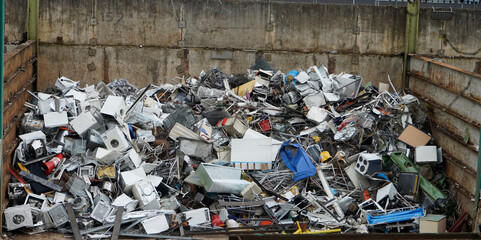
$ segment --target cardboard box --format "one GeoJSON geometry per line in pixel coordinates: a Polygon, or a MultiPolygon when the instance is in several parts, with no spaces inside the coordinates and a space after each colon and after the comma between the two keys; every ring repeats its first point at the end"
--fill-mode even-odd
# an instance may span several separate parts
{"type": "Polygon", "coordinates": [[[411,125],[408,125],[404,130],[398,138],[401,141],[413,147],[423,146],[427,144],[431,138],[430,136],[415,127],[411,125]]]}
{"type": "Polygon", "coordinates": [[[420,233],[445,233],[446,231],[446,216],[444,215],[427,214],[427,215],[420,219],[420,226],[419,224],[420,233]]]}

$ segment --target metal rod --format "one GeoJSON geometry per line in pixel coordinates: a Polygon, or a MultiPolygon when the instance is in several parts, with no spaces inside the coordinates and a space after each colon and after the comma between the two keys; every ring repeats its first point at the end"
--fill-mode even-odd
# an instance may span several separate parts
{"type": "Polygon", "coordinates": [[[114,227],[111,237],[111,240],[117,240],[119,237],[120,229],[122,220],[122,216],[124,211],[124,208],[122,207],[117,207],[116,216],[115,220],[114,227]]]}
{"type": "MultiPolygon", "coordinates": [[[[83,231],[82,230],[80,234],[82,235],[86,235],[87,234],[92,233],[105,229],[109,228],[115,225],[113,224],[106,224],[104,225],[103,225],[89,229],[83,231]]],[[[124,223],[126,223],[125,221],[124,223]]]]}
{"type": "MultiPolygon", "coordinates": [[[[324,175],[322,171],[323,171],[322,168],[318,167],[317,172],[324,190],[326,193],[329,199],[333,199],[335,198],[334,195],[331,190],[329,184],[324,175]]],[[[334,204],[334,208],[337,214],[342,218],[344,217],[344,214],[337,202],[334,204]]],[[[337,218],[336,219],[337,221],[337,218]]]]}
{"type": "Polygon", "coordinates": [[[151,86],[151,84],[148,84],[145,88],[140,95],[130,107],[127,111],[125,115],[125,116],[129,116],[128,115],[137,104],[142,100],[145,95],[147,91],[151,86]]]}
{"type": "MultiPolygon", "coordinates": [[[[28,0],[28,7],[27,23],[28,27],[27,32],[27,39],[30,40],[35,40],[37,39],[38,19],[38,14],[37,16],[38,10],[38,0],[28,0]]],[[[1,2],[4,3],[4,1],[1,2]]],[[[3,43],[2,46],[3,48],[3,43]]]]}
{"type": "Polygon", "coordinates": [[[74,239],[77,240],[82,240],[82,236],[81,236],[78,224],[76,220],[76,217],[71,203],[65,203],[66,207],[67,213],[74,236],[74,239]]]}

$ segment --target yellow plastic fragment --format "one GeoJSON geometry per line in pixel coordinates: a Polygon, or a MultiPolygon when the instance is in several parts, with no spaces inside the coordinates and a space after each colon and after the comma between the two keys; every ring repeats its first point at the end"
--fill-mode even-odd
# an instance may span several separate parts
{"type": "Polygon", "coordinates": [[[19,163],[17,163],[18,166],[21,171],[24,171],[30,173],[30,172],[23,164],[19,163]]]}
{"type": "Polygon", "coordinates": [[[339,229],[322,230],[315,231],[311,231],[307,230],[307,231],[300,233],[303,234],[320,234],[333,233],[337,233],[341,232],[341,229],[337,228],[339,229]]]}
{"type": "Polygon", "coordinates": [[[321,162],[323,162],[330,158],[331,158],[331,156],[329,152],[327,151],[323,151],[321,154],[321,162]]]}
{"type": "Polygon", "coordinates": [[[302,232],[302,229],[298,221],[296,221],[297,229],[293,234],[320,234],[333,233],[337,233],[341,232],[341,229],[339,228],[336,229],[320,230],[313,231],[307,230],[304,232],[302,232]]]}

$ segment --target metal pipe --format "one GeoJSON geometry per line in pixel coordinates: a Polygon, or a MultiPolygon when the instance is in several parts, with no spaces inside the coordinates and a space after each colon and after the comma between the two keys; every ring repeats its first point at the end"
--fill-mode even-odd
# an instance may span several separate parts
{"type": "MultiPolygon", "coordinates": [[[[473,224],[472,223],[473,228],[473,232],[479,232],[478,224],[477,224],[479,219],[478,218],[478,207],[480,195],[481,181],[481,140],[478,147],[478,152],[477,171],[476,185],[475,194],[475,201],[473,214],[475,214],[472,216],[475,216],[475,220],[473,224]]],[[[480,140],[481,138],[481,127],[480,129],[480,140]]]]}
{"type": "MultiPolygon", "coordinates": [[[[0,62],[2,63],[0,67],[0,79],[1,77],[0,86],[0,143],[0,147],[1,151],[0,160],[0,169],[3,171],[4,152],[3,149],[3,118],[4,96],[4,40],[5,34],[4,30],[5,16],[5,2],[6,1],[2,0],[0,8],[0,36],[1,34],[0,41],[0,62]]],[[[3,226],[3,208],[4,204],[3,201],[5,194],[3,191],[4,179],[3,175],[0,179],[0,187],[2,191],[0,195],[0,204],[1,208],[0,222],[0,226],[3,226]]],[[[3,230],[0,230],[0,233],[3,233],[3,230]]]]}

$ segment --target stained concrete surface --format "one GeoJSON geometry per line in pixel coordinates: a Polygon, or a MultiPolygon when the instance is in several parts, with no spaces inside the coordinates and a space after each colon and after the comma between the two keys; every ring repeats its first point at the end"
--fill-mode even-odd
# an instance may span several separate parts
{"type": "Polygon", "coordinates": [[[27,15],[27,0],[5,0],[5,30],[6,42],[11,42],[18,41],[22,40],[26,31],[27,15]]]}
{"type": "MultiPolygon", "coordinates": [[[[37,89],[44,89],[53,86],[57,78],[61,76],[69,77],[84,84],[92,84],[106,79],[108,83],[119,78],[124,78],[139,86],[144,86],[150,83],[158,84],[169,82],[166,76],[172,78],[178,75],[177,71],[182,62],[177,54],[182,49],[150,48],[69,46],[44,44],[39,51],[38,70],[38,77],[43,81],[38,81],[37,89]],[[95,51],[95,56],[89,56],[89,51],[95,51]]],[[[268,55],[271,61],[265,61],[271,66],[284,72],[294,69],[306,69],[312,65],[329,65],[336,73],[347,72],[358,74],[364,78],[364,84],[370,81],[377,86],[379,82],[386,82],[389,74],[396,83],[396,88],[400,87],[399,78],[402,72],[402,57],[393,57],[377,55],[364,55],[360,56],[345,54],[311,53],[281,52],[265,52],[264,61],[268,55]]],[[[189,75],[198,76],[202,70],[206,71],[215,66],[228,73],[244,73],[247,69],[255,64],[256,52],[234,51],[232,60],[211,60],[211,50],[190,48],[187,55],[187,59],[189,63],[189,75]]]]}
{"type": "MultiPolygon", "coordinates": [[[[333,73],[345,72],[359,74],[376,85],[380,82],[386,82],[389,74],[396,87],[401,86],[402,58],[404,48],[406,9],[402,7],[279,2],[239,1],[230,0],[220,1],[187,0],[183,1],[157,0],[49,0],[40,2],[39,17],[39,34],[38,89],[42,90],[53,85],[57,77],[64,75],[83,84],[92,84],[100,81],[109,82],[122,77],[140,86],[150,83],[159,84],[177,76],[198,75],[201,71],[216,67],[228,73],[245,73],[245,69],[255,64],[256,57],[263,56],[272,67],[286,72],[293,69],[304,69],[314,64],[328,66],[333,73]],[[217,50],[232,51],[232,59],[214,59],[211,52],[217,50]]],[[[481,57],[481,29],[477,23],[481,22],[480,10],[470,10],[454,9],[453,20],[435,20],[431,18],[432,8],[421,9],[419,29],[418,53],[444,58],[448,62],[470,71],[475,69],[481,57]]],[[[9,24],[9,37],[17,38],[26,21],[15,16],[9,24]]],[[[7,16],[22,15],[26,10],[26,0],[21,0],[16,8],[7,8],[7,16]]]]}

